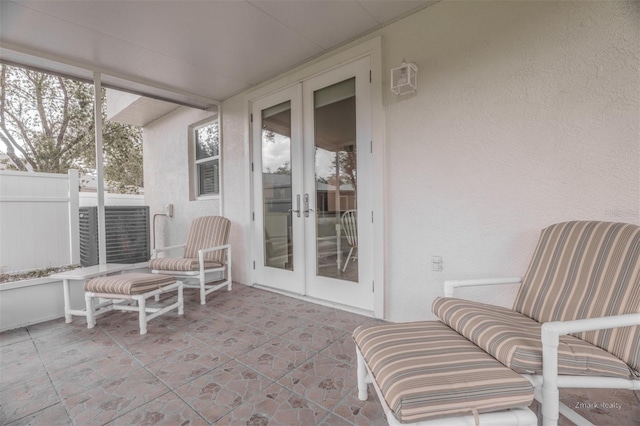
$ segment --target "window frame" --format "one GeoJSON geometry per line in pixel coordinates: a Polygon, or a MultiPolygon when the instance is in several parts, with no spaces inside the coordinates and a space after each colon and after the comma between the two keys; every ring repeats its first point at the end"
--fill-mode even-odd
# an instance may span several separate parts
{"type": "Polygon", "coordinates": [[[205,200],[220,199],[223,191],[222,174],[222,134],[219,116],[217,115],[203,120],[189,126],[190,149],[192,153],[191,158],[191,166],[193,171],[191,175],[193,180],[192,187],[193,199],[198,200],[205,200]],[[201,159],[197,159],[197,133],[200,129],[218,122],[218,150],[217,155],[206,157],[201,159]],[[218,163],[218,192],[201,194],[200,191],[200,164],[214,163],[217,159],[218,163]]]}

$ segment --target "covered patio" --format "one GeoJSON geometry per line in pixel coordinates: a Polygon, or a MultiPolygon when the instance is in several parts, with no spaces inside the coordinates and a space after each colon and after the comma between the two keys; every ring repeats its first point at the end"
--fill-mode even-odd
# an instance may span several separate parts
{"type": "MultiPolygon", "coordinates": [[[[245,1],[45,2],[0,1],[0,62],[81,80],[120,93],[108,117],[143,127],[145,203],[157,218],[153,246],[183,244],[192,219],[216,214],[231,220],[230,244],[233,251],[233,291],[214,292],[202,306],[193,290],[185,290],[184,317],[172,312],[150,322],[147,335],[140,336],[136,315],[111,312],[100,318],[91,331],[82,317],[66,325],[63,318],[0,332],[0,425],[203,424],[386,425],[385,415],[373,391],[366,402],[358,400],[353,329],[359,325],[436,319],[429,309],[447,280],[523,275],[541,229],[551,224],[570,220],[594,220],[640,224],[640,61],[639,2],[417,0],[245,1]],[[398,96],[391,71],[409,65],[417,69],[412,90],[398,96]],[[198,158],[199,130],[216,128],[215,154],[198,158]],[[348,212],[356,218],[356,244],[342,235],[342,219],[348,212]],[[337,123],[335,131],[317,130],[316,123],[337,123]],[[287,145],[285,151],[264,148],[287,145]]],[[[640,425],[640,402],[633,390],[562,390],[561,401],[595,424],[640,425]]],[[[517,290],[503,285],[492,290],[469,289],[463,297],[510,308],[517,290]]],[[[573,424],[561,416],[559,425],[573,424]]]]}
{"type": "MultiPolygon", "coordinates": [[[[69,324],[56,320],[0,334],[0,374],[2,378],[0,422],[7,425],[189,425],[219,424],[278,425],[387,425],[387,421],[374,391],[364,403],[357,398],[355,348],[351,335],[355,326],[380,323],[374,319],[237,284],[231,293],[219,293],[206,305],[200,305],[195,291],[187,290],[184,318],[172,313],[150,322],[148,335],[140,336],[135,315],[113,312],[99,319],[97,327],[89,331],[81,318],[69,324]]],[[[635,425],[638,418],[638,403],[631,391],[592,391],[576,390],[564,396],[563,401],[597,425],[635,425]]],[[[559,425],[572,425],[563,418],[559,425]]]]}

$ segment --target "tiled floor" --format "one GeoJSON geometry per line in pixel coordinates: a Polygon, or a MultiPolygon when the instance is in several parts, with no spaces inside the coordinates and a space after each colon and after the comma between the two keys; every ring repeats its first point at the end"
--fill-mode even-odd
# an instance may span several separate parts
{"type": "MultiPolygon", "coordinates": [[[[387,423],[374,393],[366,403],[357,399],[354,348],[350,335],[356,325],[377,323],[375,320],[237,284],[231,292],[218,292],[209,296],[207,305],[199,305],[197,293],[185,290],[185,315],[167,314],[150,322],[148,334],[140,337],[136,314],[113,312],[99,318],[96,329],[87,330],[85,320],[76,317],[71,325],[58,320],[0,334],[0,424],[23,425],[135,425],[276,424],[299,425],[374,425],[387,423]]],[[[631,392],[604,391],[590,394],[571,393],[564,402],[584,405],[578,411],[599,425],[640,425],[640,405],[631,392]],[[608,408],[605,403],[617,403],[621,408],[608,408]]]]}

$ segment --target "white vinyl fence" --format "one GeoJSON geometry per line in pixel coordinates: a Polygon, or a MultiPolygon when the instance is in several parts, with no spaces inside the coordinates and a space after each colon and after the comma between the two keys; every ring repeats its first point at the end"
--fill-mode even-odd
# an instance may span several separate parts
{"type": "Polygon", "coordinates": [[[44,173],[5,171],[0,171],[0,272],[11,273],[79,263],[78,210],[79,201],[78,192],[78,174],[76,170],[69,170],[68,175],[44,173]]]}
{"type": "MultiPolygon", "coordinates": [[[[78,192],[78,174],[76,170],[69,170],[68,174],[58,174],[10,171],[2,170],[0,174],[0,273],[16,273],[25,271],[80,263],[79,240],[79,207],[97,206],[97,192],[78,192]]],[[[115,194],[105,193],[105,205],[136,206],[144,205],[144,195],[115,194]]]]}

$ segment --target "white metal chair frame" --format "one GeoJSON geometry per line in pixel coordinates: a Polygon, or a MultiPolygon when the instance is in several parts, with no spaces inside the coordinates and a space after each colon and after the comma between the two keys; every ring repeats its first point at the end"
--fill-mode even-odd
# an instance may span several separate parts
{"type": "Polygon", "coordinates": [[[183,283],[179,280],[174,283],[146,293],[130,295],[120,294],[100,293],[85,291],[85,298],[87,322],[87,326],[90,330],[96,326],[96,317],[112,310],[139,312],[139,320],[140,334],[143,335],[147,333],[147,323],[151,320],[174,309],[178,309],[178,315],[184,315],[183,283]],[[146,307],[146,299],[152,297],[158,300],[160,294],[178,289],[178,294],[177,301],[161,308],[146,307]],[[93,303],[95,298],[102,299],[109,299],[96,305],[93,303]]]}
{"type": "MultiPolygon", "coordinates": [[[[559,388],[598,388],[636,390],[640,390],[640,379],[628,379],[611,377],[558,375],[558,354],[559,336],[586,331],[640,325],[640,313],[621,315],[566,321],[555,321],[542,324],[543,364],[543,375],[521,375],[530,381],[534,388],[534,397],[539,403],[542,409],[542,418],[543,426],[556,426],[558,422],[560,413],[576,424],[581,425],[594,425],[559,400],[559,388]]],[[[453,297],[454,289],[461,287],[471,287],[493,285],[522,284],[522,277],[512,277],[510,278],[463,280],[459,281],[446,281],[444,291],[446,297],[453,297]]]]}
{"type": "Polygon", "coordinates": [[[350,259],[357,259],[357,253],[353,256],[354,249],[357,250],[358,248],[357,220],[357,210],[349,210],[342,214],[340,221],[341,221],[341,226],[347,239],[348,244],[351,246],[348,256],[345,262],[343,267],[342,272],[345,272],[350,259]]]}
{"type": "MultiPolygon", "coordinates": [[[[152,270],[151,273],[182,277],[189,279],[198,280],[197,284],[193,284],[185,282],[184,286],[188,288],[199,288],[201,304],[206,304],[206,295],[227,286],[229,292],[232,290],[231,261],[231,247],[229,243],[221,246],[206,248],[198,250],[199,270],[191,271],[182,271],[152,270]],[[204,254],[220,250],[225,250],[225,260],[223,265],[219,267],[207,269],[204,268],[204,254]],[[210,284],[206,284],[206,274],[216,273],[223,272],[223,278],[210,284]]],[[[186,243],[160,248],[153,249],[153,258],[157,258],[158,253],[174,250],[186,247],[186,243]]]]}

